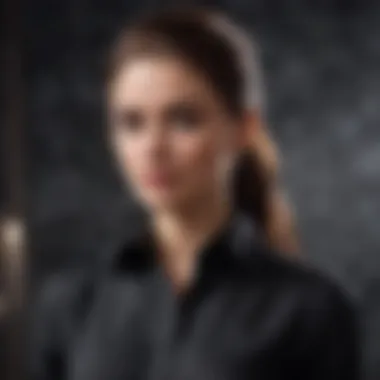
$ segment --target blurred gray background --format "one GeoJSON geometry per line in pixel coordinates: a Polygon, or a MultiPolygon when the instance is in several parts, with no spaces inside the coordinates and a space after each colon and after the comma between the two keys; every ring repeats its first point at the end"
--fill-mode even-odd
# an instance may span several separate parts
{"type": "MultiPolygon", "coordinates": [[[[224,0],[192,3],[217,5],[251,29],[262,48],[262,56],[267,86],[267,108],[269,124],[283,155],[283,179],[296,212],[305,255],[318,266],[327,271],[343,285],[358,302],[363,328],[364,371],[366,380],[380,380],[380,74],[380,1],[358,0],[224,0]]],[[[26,3],[22,9],[23,57],[23,81],[18,93],[24,106],[20,110],[26,129],[27,197],[31,263],[34,277],[40,277],[63,268],[90,265],[135,224],[135,213],[120,185],[104,141],[104,117],[102,97],[102,86],[104,55],[110,42],[121,26],[141,9],[165,6],[168,1],[86,0],[50,1],[35,0],[26,3]]]]}

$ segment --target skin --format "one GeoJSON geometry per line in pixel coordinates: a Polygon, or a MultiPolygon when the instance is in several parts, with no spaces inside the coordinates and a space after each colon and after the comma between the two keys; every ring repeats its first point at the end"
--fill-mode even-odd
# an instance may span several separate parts
{"type": "Polygon", "coordinates": [[[110,122],[110,139],[122,174],[138,201],[149,213],[157,240],[162,261],[177,291],[187,288],[196,270],[196,253],[209,237],[227,218],[232,206],[230,186],[232,170],[254,124],[249,116],[238,120],[229,114],[219,96],[208,82],[195,70],[174,57],[144,57],[125,64],[118,72],[110,86],[109,100],[110,122]]]}

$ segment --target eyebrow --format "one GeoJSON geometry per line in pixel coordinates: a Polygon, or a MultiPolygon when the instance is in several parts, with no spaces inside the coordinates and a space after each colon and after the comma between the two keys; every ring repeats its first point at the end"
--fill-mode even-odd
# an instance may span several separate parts
{"type": "Polygon", "coordinates": [[[203,105],[203,103],[196,97],[192,97],[194,98],[185,98],[177,100],[172,101],[167,104],[168,107],[189,106],[199,105],[203,105]]]}
{"type": "MultiPolygon", "coordinates": [[[[190,96],[182,97],[179,99],[172,100],[167,103],[163,104],[163,108],[167,109],[171,108],[180,107],[187,107],[202,106],[205,104],[198,100],[200,98],[195,95],[190,96]]],[[[116,112],[117,112],[131,111],[142,108],[140,104],[133,103],[125,104],[127,103],[123,103],[111,108],[113,108],[116,112]]]]}

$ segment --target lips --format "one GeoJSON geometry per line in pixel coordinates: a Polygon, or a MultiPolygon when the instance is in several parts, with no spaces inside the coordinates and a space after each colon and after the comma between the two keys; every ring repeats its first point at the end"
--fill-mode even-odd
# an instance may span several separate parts
{"type": "Polygon", "coordinates": [[[145,186],[153,188],[162,188],[169,187],[174,184],[173,183],[173,176],[171,176],[165,173],[153,173],[143,177],[143,181],[142,181],[144,185],[145,186]]]}

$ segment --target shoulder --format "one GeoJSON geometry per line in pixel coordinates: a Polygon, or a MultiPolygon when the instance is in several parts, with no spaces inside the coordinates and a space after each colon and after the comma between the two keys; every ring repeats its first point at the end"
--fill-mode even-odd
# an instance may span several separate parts
{"type": "Polygon", "coordinates": [[[296,307],[300,308],[303,313],[316,316],[317,315],[321,316],[333,313],[340,313],[343,315],[351,315],[356,314],[356,307],[354,299],[344,287],[344,286],[335,279],[328,273],[301,258],[289,258],[280,252],[275,252],[261,247],[237,258],[236,260],[238,271],[238,275],[254,287],[258,285],[275,293],[289,297],[293,299],[296,307]]]}
{"type": "Polygon", "coordinates": [[[82,272],[75,272],[71,273],[61,273],[50,276],[43,281],[34,293],[31,298],[29,311],[30,315],[29,319],[32,338],[53,341],[56,343],[72,332],[73,328],[83,315],[90,299],[93,286],[93,279],[89,274],[82,272]]]}
{"type": "Polygon", "coordinates": [[[27,372],[34,378],[45,378],[49,372],[59,370],[61,361],[63,358],[70,343],[70,339],[74,338],[78,332],[79,323],[83,320],[84,313],[87,309],[91,285],[90,276],[84,273],[76,273],[72,272],[59,274],[48,277],[39,284],[38,288],[31,292],[28,300],[27,335],[28,335],[26,352],[27,372]]]}
{"type": "Polygon", "coordinates": [[[253,222],[244,215],[239,214],[234,220],[230,243],[232,248],[233,276],[238,282],[244,282],[245,286],[259,288],[265,293],[269,292],[277,299],[285,298],[294,303],[294,307],[300,308],[308,312],[316,310],[321,314],[329,309],[347,310],[348,314],[353,307],[353,300],[340,284],[327,273],[308,262],[303,258],[289,257],[285,253],[270,249],[262,240],[257,232],[257,228],[253,222]]]}
{"type": "Polygon", "coordinates": [[[294,332],[294,339],[289,354],[296,358],[303,357],[305,368],[310,368],[318,379],[333,376],[330,378],[358,379],[361,365],[360,341],[361,331],[361,325],[356,302],[343,285],[327,273],[307,263],[282,257],[280,253],[273,252],[262,258],[262,266],[270,284],[276,295],[273,303],[277,305],[276,314],[291,316],[285,319],[289,321],[289,331],[294,332]]]}
{"type": "Polygon", "coordinates": [[[90,275],[82,271],[69,273],[65,272],[49,276],[41,282],[34,293],[34,304],[35,306],[39,305],[48,308],[61,308],[73,301],[80,292],[82,290],[90,283],[90,275]]]}
{"type": "MultiPolygon", "coordinates": [[[[266,315],[264,320],[269,321],[281,331],[288,331],[292,337],[297,337],[292,345],[294,352],[302,353],[313,352],[313,355],[323,347],[330,347],[337,352],[345,352],[349,357],[357,358],[360,339],[360,322],[356,302],[346,289],[328,274],[304,262],[283,258],[279,252],[265,252],[252,253],[249,257],[240,258],[237,272],[240,283],[244,278],[244,287],[252,297],[245,298],[246,302],[255,303],[253,294],[260,294],[262,315],[266,315]]],[[[250,309],[255,316],[257,313],[257,303],[250,309]]]]}

